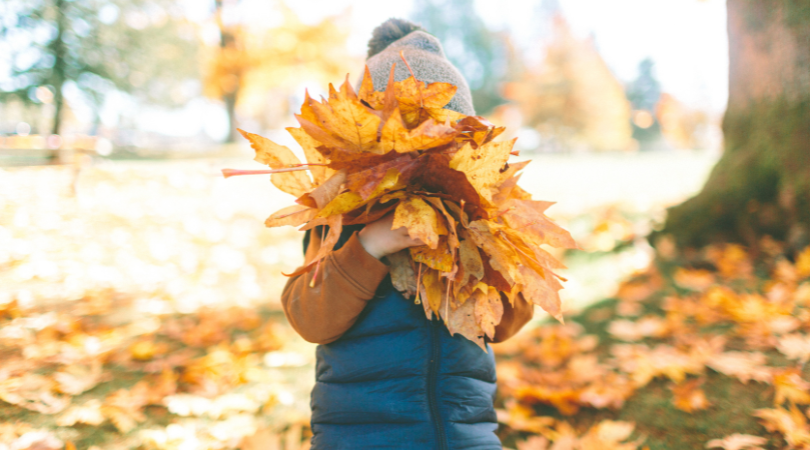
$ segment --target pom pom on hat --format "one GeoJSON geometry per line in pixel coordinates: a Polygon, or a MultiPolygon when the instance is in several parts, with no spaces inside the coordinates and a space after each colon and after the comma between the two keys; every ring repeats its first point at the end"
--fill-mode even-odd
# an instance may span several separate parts
{"type": "Polygon", "coordinates": [[[418,80],[428,83],[437,82],[453,83],[457,88],[456,96],[444,107],[466,115],[475,115],[470,89],[466,81],[459,71],[445,56],[440,41],[417,25],[402,19],[390,19],[375,29],[369,42],[369,49],[367,62],[375,90],[384,91],[387,83],[391,66],[396,63],[395,81],[401,81],[409,77],[410,73],[400,57],[401,50],[418,80]]]}

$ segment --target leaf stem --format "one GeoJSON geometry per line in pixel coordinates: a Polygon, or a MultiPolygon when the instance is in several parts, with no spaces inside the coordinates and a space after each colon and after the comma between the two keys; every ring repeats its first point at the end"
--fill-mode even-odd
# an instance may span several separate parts
{"type": "Polygon", "coordinates": [[[279,169],[269,170],[251,170],[229,169],[222,169],[222,171],[224,178],[228,178],[232,176],[250,175],[261,174],[269,174],[289,172],[308,170],[310,169],[307,167],[294,167],[290,168],[279,169]]]}

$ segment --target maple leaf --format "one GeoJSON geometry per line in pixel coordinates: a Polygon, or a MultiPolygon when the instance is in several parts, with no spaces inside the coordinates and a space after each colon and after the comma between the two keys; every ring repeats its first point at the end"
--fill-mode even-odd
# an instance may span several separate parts
{"type": "Polygon", "coordinates": [[[416,274],[411,264],[411,260],[408,248],[407,249],[386,256],[390,268],[389,272],[391,276],[392,283],[397,290],[403,293],[406,299],[416,294],[417,289],[416,280],[417,282],[416,274]]]}
{"type": "Polygon", "coordinates": [[[795,405],[791,405],[788,411],[779,407],[772,409],[757,409],[753,415],[761,419],[762,424],[767,430],[772,432],[777,431],[781,433],[788,444],[793,447],[803,449],[810,448],[810,427],[808,427],[807,418],[795,405]]]}
{"type": "Polygon", "coordinates": [[[608,325],[608,332],[619,339],[626,341],[637,341],[649,337],[662,337],[666,332],[666,324],[663,319],[655,316],[648,316],[636,321],[621,319],[613,321],[608,325]]]}
{"type": "Polygon", "coordinates": [[[767,444],[767,439],[757,436],[736,433],[720,439],[715,439],[711,440],[706,443],[706,448],[721,448],[724,450],[763,450],[765,449],[759,446],[767,444]]]}
{"type": "Polygon", "coordinates": [[[641,442],[620,443],[629,438],[635,428],[635,424],[628,422],[604,420],[590,429],[580,440],[578,449],[583,450],[636,450],[641,442]]]}
{"type": "Polygon", "coordinates": [[[64,410],[70,403],[69,398],[54,395],[52,391],[55,387],[55,383],[47,377],[35,374],[27,374],[20,377],[13,377],[0,381],[0,400],[43,414],[55,414],[64,410]]]}
{"type": "Polygon", "coordinates": [[[707,399],[703,390],[699,388],[705,380],[697,378],[688,382],[673,386],[671,388],[673,392],[673,403],[675,407],[683,411],[691,413],[693,411],[705,409],[711,405],[707,399]]]}
{"type": "Polygon", "coordinates": [[[715,283],[715,277],[713,273],[707,270],[701,269],[694,269],[678,268],[674,275],[674,280],[677,285],[695,291],[703,291],[715,283]]]}
{"type": "Polygon", "coordinates": [[[432,118],[428,120],[411,130],[407,129],[398,108],[396,109],[382,127],[379,146],[383,152],[393,151],[404,153],[427,149],[442,146],[453,141],[457,133],[454,128],[436,123],[432,118]]]}
{"type": "Polygon", "coordinates": [[[473,295],[473,299],[475,303],[474,313],[476,322],[490,339],[494,339],[495,333],[495,327],[501,320],[504,310],[500,293],[495,289],[479,283],[480,288],[475,289],[473,295]]]}
{"type": "Polygon", "coordinates": [[[313,219],[318,211],[314,208],[300,205],[293,205],[281,209],[267,218],[265,222],[265,226],[270,227],[277,227],[287,225],[298,226],[307,222],[313,219]]]}
{"type": "Polygon", "coordinates": [[[707,361],[706,365],[716,371],[726,375],[735,377],[745,384],[751,380],[768,383],[772,380],[773,374],[772,370],[765,365],[766,361],[765,354],[758,352],[743,352],[731,351],[715,355],[711,360],[707,361]]]}
{"type": "Polygon", "coordinates": [[[100,361],[96,361],[89,367],[74,365],[66,367],[64,370],[54,373],[53,377],[57,384],[57,389],[61,392],[70,395],[75,396],[93,388],[106,378],[102,373],[102,365],[100,361]]]}
{"type": "Polygon", "coordinates": [[[790,368],[774,372],[772,381],[776,391],[774,401],[775,405],[782,405],[786,400],[791,402],[791,404],[806,404],[810,403],[810,383],[802,379],[800,369],[796,368],[790,368]]]}
{"type": "MultiPolygon", "coordinates": [[[[251,147],[255,150],[256,154],[255,161],[269,166],[273,169],[283,169],[300,165],[300,161],[292,152],[289,148],[277,144],[257,134],[249,133],[239,129],[238,131],[251,142],[251,147]]],[[[273,184],[281,190],[297,197],[298,197],[312,190],[312,183],[307,174],[302,171],[295,171],[293,172],[275,173],[270,177],[273,184]]]]}
{"type": "Polygon", "coordinates": [[[516,139],[511,141],[491,143],[475,148],[467,143],[459,150],[455,154],[449,163],[449,167],[465,174],[469,182],[484,199],[491,202],[493,194],[493,189],[500,180],[500,172],[510,155],[511,150],[516,139]]]}
{"type": "Polygon", "coordinates": [[[57,425],[62,426],[72,426],[77,423],[82,423],[90,425],[101,425],[106,419],[101,409],[103,404],[97,399],[92,399],[79,406],[73,406],[70,408],[57,419],[57,425]]]}
{"type": "Polygon", "coordinates": [[[143,382],[139,382],[131,389],[120,389],[109,395],[105,400],[101,408],[102,414],[110,420],[120,432],[127,433],[136,427],[138,423],[146,420],[146,416],[142,412],[143,408],[149,403],[149,386],[143,382]]]}
{"type": "Polygon", "coordinates": [[[286,148],[259,136],[242,132],[256,151],[256,160],[272,167],[270,171],[231,171],[225,174],[272,173],[272,180],[278,188],[297,196],[296,205],[278,210],[264,222],[269,227],[291,225],[324,233],[318,252],[290,276],[299,276],[314,269],[310,286],[315,286],[321,260],[332,252],[344,224],[368,224],[393,211],[392,229],[405,228],[409,236],[425,243],[389,257],[393,286],[405,294],[421,297],[427,318],[440,315],[451,334],[461,334],[485,349],[484,336],[492,339],[505,311],[503,302],[527,301],[538,305],[561,321],[562,311],[558,292],[562,287],[552,270],[565,267],[539,245],[576,248],[572,236],[543,214],[551,203],[531,201],[531,195],[518,186],[519,172],[528,162],[507,164],[515,141],[493,141],[505,130],[480,117],[470,117],[444,109],[455,94],[457,88],[447,83],[425,83],[412,76],[395,83],[393,65],[384,93],[376,90],[367,68],[357,94],[347,80],[337,90],[330,84],[328,97],[316,102],[307,92],[297,119],[301,127],[287,129],[303,150],[307,160],[304,165],[286,148]],[[312,182],[304,172],[312,173],[312,182]]]}
{"type": "Polygon", "coordinates": [[[796,333],[784,336],[779,339],[777,347],[778,350],[790,359],[797,359],[802,364],[806,363],[810,358],[810,336],[802,334],[796,333]]]}
{"type": "Polygon", "coordinates": [[[314,185],[320,185],[334,173],[334,170],[328,167],[327,164],[329,161],[318,149],[320,142],[311,137],[301,128],[289,127],[285,128],[301,147],[303,151],[308,164],[310,164],[309,169],[314,185]]]}
{"type": "Polygon", "coordinates": [[[810,246],[808,246],[797,256],[795,266],[796,272],[798,276],[803,278],[810,277],[810,246]]]}
{"type": "Polygon", "coordinates": [[[430,249],[436,249],[439,241],[438,228],[438,217],[435,209],[421,198],[416,196],[411,196],[400,202],[395,211],[394,219],[392,229],[397,229],[403,227],[407,228],[409,236],[414,239],[422,240],[430,249]]]}

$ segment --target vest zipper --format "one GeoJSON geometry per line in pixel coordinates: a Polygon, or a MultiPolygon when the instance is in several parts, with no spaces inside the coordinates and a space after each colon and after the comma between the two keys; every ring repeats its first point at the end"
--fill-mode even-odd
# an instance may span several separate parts
{"type": "Polygon", "coordinates": [[[439,333],[441,324],[440,320],[431,320],[431,357],[429,365],[428,378],[428,399],[434,426],[439,443],[439,450],[448,450],[449,447],[446,439],[445,432],[440,416],[437,395],[437,390],[438,374],[440,351],[439,333]]]}

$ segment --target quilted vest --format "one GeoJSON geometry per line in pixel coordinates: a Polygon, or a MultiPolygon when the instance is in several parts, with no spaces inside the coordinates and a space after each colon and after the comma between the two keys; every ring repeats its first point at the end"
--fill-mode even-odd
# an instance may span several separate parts
{"type": "MultiPolygon", "coordinates": [[[[402,296],[386,277],[353,326],[338,340],[317,347],[316,383],[311,395],[312,450],[404,449],[451,450],[461,449],[492,450],[503,448],[496,434],[497,422],[493,404],[496,387],[496,374],[494,357],[489,345],[487,354],[473,343],[459,335],[451,336],[441,320],[426,320],[423,307],[402,296]]],[[[338,245],[343,245],[358,227],[346,227],[338,245]]]]}

